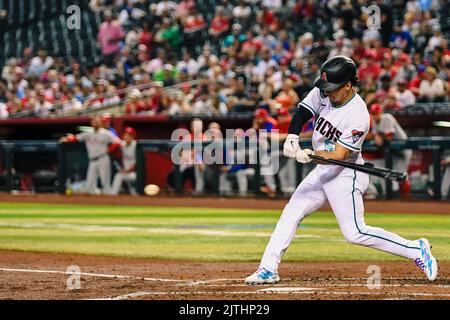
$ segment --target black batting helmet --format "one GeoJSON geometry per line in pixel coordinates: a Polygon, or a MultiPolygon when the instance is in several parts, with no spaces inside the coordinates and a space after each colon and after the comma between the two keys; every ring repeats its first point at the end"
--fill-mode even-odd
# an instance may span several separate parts
{"type": "Polygon", "coordinates": [[[357,82],[357,69],[355,64],[353,60],[347,57],[342,55],[338,55],[331,58],[326,61],[322,66],[320,72],[320,76],[315,80],[314,85],[323,91],[331,91],[335,90],[346,83],[347,81],[351,81],[354,86],[357,82]]]}

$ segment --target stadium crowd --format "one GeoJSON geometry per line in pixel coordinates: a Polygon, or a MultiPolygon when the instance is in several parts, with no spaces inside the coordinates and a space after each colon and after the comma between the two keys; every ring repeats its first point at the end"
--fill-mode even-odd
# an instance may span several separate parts
{"type": "Polygon", "coordinates": [[[22,57],[11,57],[1,72],[0,93],[0,119],[22,115],[45,117],[57,115],[73,115],[80,111],[99,106],[123,104],[121,112],[128,114],[168,114],[227,114],[239,112],[252,112],[262,106],[274,115],[280,107],[293,108],[310,90],[323,62],[329,57],[340,54],[349,56],[358,64],[359,92],[369,106],[378,102],[385,110],[406,108],[418,102],[437,102],[450,101],[450,59],[449,34],[442,31],[439,18],[449,10],[447,1],[393,1],[402,7],[400,20],[394,19],[393,7],[381,1],[359,1],[261,0],[217,1],[214,14],[209,18],[204,15],[203,1],[91,0],[90,10],[103,12],[104,20],[99,29],[97,40],[103,56],[103,64],[87,68],[80,64],[75,57],[67,62],[60,57],[50,57],[44,47],[37,50],[25,48],[22,57]],[[373,3],[377,4],[382,12],[380,29],[367,28],[368,14],[362,7],[373,3]],[[311,32],[299,29],[297,25],[326,26],[328,21],[330,29],[320,28],[311,32]]]}

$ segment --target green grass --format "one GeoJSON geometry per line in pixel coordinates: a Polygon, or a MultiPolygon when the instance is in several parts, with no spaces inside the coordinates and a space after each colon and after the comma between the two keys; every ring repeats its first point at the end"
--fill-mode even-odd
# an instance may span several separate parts
{"type": "MultiPolygon", "coordinates": [[[[68,205],[0,203],[0,249],[9,249],[25,251],[74,253],[170,259],[192,259],[202,261],[259,261],[280,214],[280,211],[265,210],[199,208],[179,208],[157,207],[68,205]]],[[[329,212],[317,212],[303,221],[291,246],[284,257],[283,261],[390,261],[403,259],[379,251],[349,244],[343,239],[333,214],[329,212]]],[[[366,224],[381,227],[407,238],[414,239],[425,236],[433,243],[433,252],[441,262],[450,260],[450,216],[393,214],[366,214],[366,224]]]]}

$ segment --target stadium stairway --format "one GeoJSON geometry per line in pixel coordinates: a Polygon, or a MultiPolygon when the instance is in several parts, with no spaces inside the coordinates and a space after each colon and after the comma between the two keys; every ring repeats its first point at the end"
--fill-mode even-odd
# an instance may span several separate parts
{"type": "Polygon", "coordinates": [[[101,53],[97,45],[96,38],[99,26],[102,20],[101,14],[92,12],[88,6],[89,0],[65,0],[0,0],[0,10],[4,9],[8,11],[8,18],[2,26],[0,33],[0,40],[4,44],[0,49],[0,68],[9,57],[22,57],[23,49],[29,47],[35,52],[38,48],[45,48],[50,56],[61,57],[66,61],[73,57],[77,58],[83,63],[87,65],[100,63],[101,53]],[[68,16],[65,9],[70,5],[78,5],[81,10],[81,28],[77,30],[69,30],[66,25],[68,16]]]}

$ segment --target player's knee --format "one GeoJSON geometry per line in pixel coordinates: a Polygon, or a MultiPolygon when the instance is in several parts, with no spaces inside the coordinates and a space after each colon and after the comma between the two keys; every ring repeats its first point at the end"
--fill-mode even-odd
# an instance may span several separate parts
{"type": "Polygon", "coordinates": [[[358,230],[354,230],[352,229],[350,230],[343,230],[343,234],[346,240],[351,243],[354,244],[361,244],[363,239],[361,234],[358,230]]]}
{"type": "Polygon", "coordinates": [[[282,213],[282,217],[285,219],[293,220],[292,223],[299,223],[305,216],[306,212],[306,208],[303,206],[293,201],[290,201],[285,207],[282,213]]]}

